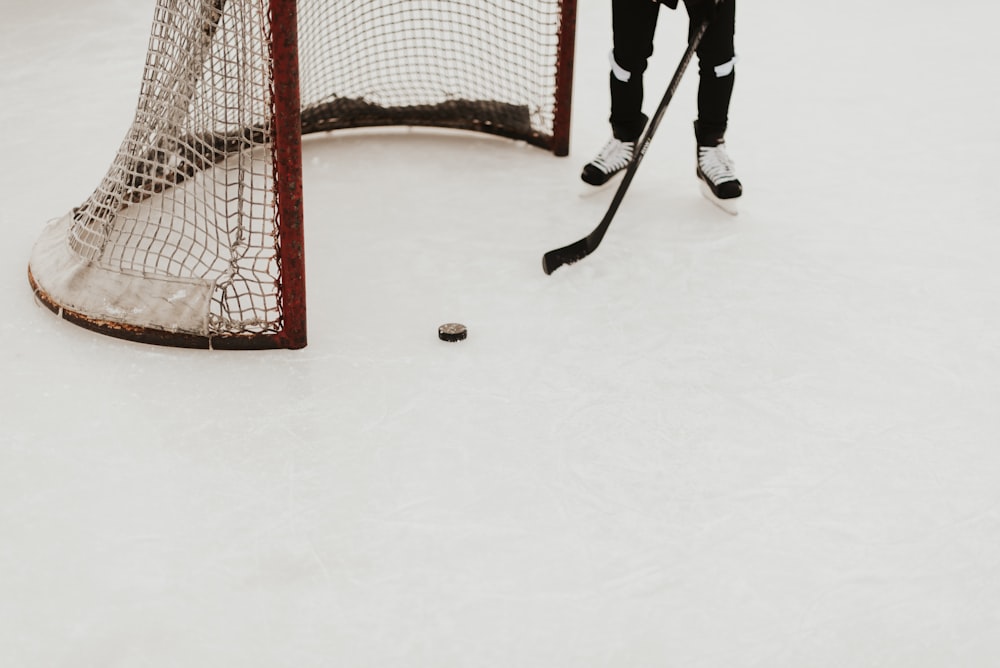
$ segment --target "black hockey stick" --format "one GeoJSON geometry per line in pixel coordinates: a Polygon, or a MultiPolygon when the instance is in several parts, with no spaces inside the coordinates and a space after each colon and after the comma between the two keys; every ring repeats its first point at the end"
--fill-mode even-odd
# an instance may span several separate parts
{"type": "Polygon", "coordinates": [[[695,52],[711,21],[711,17],[704,19],[690,40],[686,50],[660,103],[638,143],[638,150],[630,163],[606,213],[596,228],[586,237],[567,246],[549,251],[543,257],[543,269],[546,274],[550,274],[562,265],[576,262],[591,254],[600,244],[648,148],[650,142],[695,52]]]}

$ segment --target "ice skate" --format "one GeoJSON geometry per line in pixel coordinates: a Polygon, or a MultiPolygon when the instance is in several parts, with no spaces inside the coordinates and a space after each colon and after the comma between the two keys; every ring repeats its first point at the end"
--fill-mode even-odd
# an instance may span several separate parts
{"type": "Polygon", "coordinates": [[[697,174],[703,195],[712,202],[728,213],[734,215],[738,214],[738,203],[742,193],[742,185],[735,175],[735,164],[726,151],[724,141],[719,141],[717,145],[705,146],[697,146],[697,174]]]}
{"type": "Polygon", "coordinates": [[[587,184],[597,187],[604,186],[627,167],[633,158],[635,147],[635,142],[625,141],[612,137],[594,159],[583,167],[581,178],[587,184]]]}

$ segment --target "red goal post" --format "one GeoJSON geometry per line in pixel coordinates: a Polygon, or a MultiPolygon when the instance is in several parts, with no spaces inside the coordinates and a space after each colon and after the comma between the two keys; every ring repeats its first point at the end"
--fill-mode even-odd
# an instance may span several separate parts
{"type": "Polygon", "coordinates": [[[87,200],[44,230],[29,259],[29,280],[38,299],[57,314],[81,326],[125,339],[172,346],[233,349],[300,348],[306,345],[306,322],[301,135],[344,128],[389,125],[432,126],[488,133],[524,141],[563,156],[568,153],[576,0],[158,0],[135,119],[105,177],[87,200]]]}

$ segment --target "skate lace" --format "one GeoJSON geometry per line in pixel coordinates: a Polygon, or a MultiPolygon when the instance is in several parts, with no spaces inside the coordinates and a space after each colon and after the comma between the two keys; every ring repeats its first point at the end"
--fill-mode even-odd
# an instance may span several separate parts
{"type": "Polygon", "coordinates": [[[634,142],[623,142],[615,138],[611,138],[606,144],[592,163],[606,173],[612,173],[626,167],[633,157],[634,146],[634,142]]]}
{"type": "Polygon", "coordinates": [[[736,180],[735,171],[735,163],[721,145],[716,147],[699,147],[699,166],[703,174],[715,184],[736,180]]]}

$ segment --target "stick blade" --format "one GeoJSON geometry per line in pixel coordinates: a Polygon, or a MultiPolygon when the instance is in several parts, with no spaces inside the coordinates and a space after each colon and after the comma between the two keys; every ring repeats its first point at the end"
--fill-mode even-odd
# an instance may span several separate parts
{"type": "Polygon", "coordinates": [[[549,275],[557,269],[565,264],[570,264],[578,261],[589,255],[593,250],[589,242],[589,238],[584,238],[567,246],[557,249],[552,250],[544,254],[542,263],[544,272],[549,275]]]}

